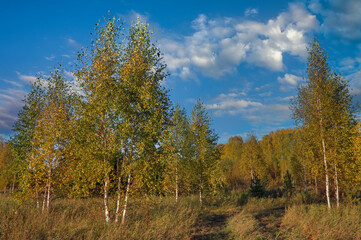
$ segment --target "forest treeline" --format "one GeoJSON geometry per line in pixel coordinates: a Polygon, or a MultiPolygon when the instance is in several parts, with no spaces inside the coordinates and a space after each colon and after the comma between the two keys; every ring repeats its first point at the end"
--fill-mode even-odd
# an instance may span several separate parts
{"type": "Polygon", "coordinates": [[[333,195],[338,207],[341,196],[356,196],[360,186],[361,154],[361,139],[360,130],[347,81],[331,70],[327,63],[327,55],[315,38],[308,50],[307,78],[298,88],[298,94],[293,100],[291,107],[298,128],[278,130],[258,139],[251,133],[247,138],[231,137],[227,144],[217,144],[218,136],[211,127],[211,118],[202,102],[198,100],[189,117],[183,108],[170,102],[167,89],[162,85],[168,74],[159,48],[153,43],[148,25],[139,21],[131,26],[126,35],[118,19],[112,18],[98,24],[90,47],[79,52],[73,80],[67,79],[61,66],[54,69],[47,78],[40,78],[33,85],[31,90],[24,100],[24,106],[14,127],[14,133],[9,142],[0,145],[0,188],[13,192],[19,201],[34,200],[34,204],[43,211],[49,209],[53,198],[84,198],[102,195],[105,222],[125,222],[129,197],[141,197],[147,205],[150,196],[173,196],[176,202],[182,196],[198,194],[200,204],[208,196],[252,188],[258,196],[270,194],[265,189],[273,189],[273,195],[291,194],[295,191],[314,191],[318,194],[324,194],[330,208],[333,195]]]}

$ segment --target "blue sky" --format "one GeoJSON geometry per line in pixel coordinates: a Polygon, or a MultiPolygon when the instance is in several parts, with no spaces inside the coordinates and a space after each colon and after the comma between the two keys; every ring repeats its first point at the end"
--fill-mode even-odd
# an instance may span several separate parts
{"type": "Polygon", "coordinates": [[[306,70],[307,45],[315,34],[328,53],[331,67],[348,79],[352,88],[351,92],[358,99],[361,92],[361,0],[270,1],[266,0],[244,1],[119,1],[6,1],[0,9],[0,134],[8,138],[13,124],[22,105],[22,99],[39,73],[48,74],[58,63],[62,63],[70,77],[78,49],[90,45],[90,36],[95,24],[111,10],[111,15],[122,18],[127,26],[139,16],[148,22],[154,30],[154,38],[163,53],[170,75],[164,84],[170,89],[170,97],[173,102],[185,107],[189,114],[197,98],[201,98],[212,115],[213,127],[220,137],[219,143],[227,142],[228,137],[236,135],[244,136],[251,131],[260,137],[268,132],[283,128],[294,127],[294,123],[290,116],[289,99],[296,94],[296,86],[301,83],[306,70]]]}

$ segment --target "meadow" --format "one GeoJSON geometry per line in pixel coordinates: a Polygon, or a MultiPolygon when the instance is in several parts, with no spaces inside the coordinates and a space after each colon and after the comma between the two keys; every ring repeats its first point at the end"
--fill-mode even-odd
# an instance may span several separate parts
{"type": "Polygon", "coordinates": [[[104,220],[101,198],[77,199],[55,199],[52,206],[46,213],[37,208],[34,202],[29,201],[20,205],[15,199],[7,194],[2,194],[0,198],[0,239],[142,239],[360,239],[361,233],[361,208],[359,204],[342,203],[339,209],[335,208],[329,210],[326,205],[317,196],[306,193],[298,193],[291,197],[270,198],[272,197],[258,198],[250,197],[247,192],[235,192],[222,196],[214,196],[200,206],[196,195],[182,198],[176,203],[174,198],[166,197],[151,197],[147,215],[147,205],[143,204],[143,198],[134,198],[129,204],[129,214],[125,225],[117,223],[106,224],[104,220]]]}

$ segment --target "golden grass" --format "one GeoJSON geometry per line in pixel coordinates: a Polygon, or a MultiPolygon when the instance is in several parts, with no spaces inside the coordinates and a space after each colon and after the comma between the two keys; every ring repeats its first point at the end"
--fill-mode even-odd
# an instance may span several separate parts
{"type": "Polygon", "coordinates": [[[36,208],[34,203],[27,203],[20,206],[10,198],[2,196],[0,199],[0,239],[106,239],[187,239],[192,235],[199,212],[198,208],[192,199],[184,199],[179,204],[175,203],[173,199],[156,199],[149,206],[149,221],[148,226],[145,219],[146,213],[146,209],[140,200],[129,203],[128,217],[124,226],[114,223],[106,226],[102,208],[102,199],[93,198],[72,200],[60,199],[54,201],[49,213],[41,213],[41,210],[36,208]]]}

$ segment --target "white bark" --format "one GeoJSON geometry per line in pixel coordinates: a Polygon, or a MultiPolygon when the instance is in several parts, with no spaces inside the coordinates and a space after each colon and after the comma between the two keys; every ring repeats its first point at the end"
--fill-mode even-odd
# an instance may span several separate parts
{"type": "Polygon", "coordinates": [[[46,205],[47,209],[49,209],[50,203],[50,197],[51,189],[51,185],[50,184],[51,184],[50,182],[48,188],[47,193],[47,204],[46,205]]]}
{"type": "Polygon", "coordinates": [[[40,207],[39,198],[38,188],[36,188],[36,201],[37,209],[41,208],[40,207]]]}
{"type": "Polygon", "coordinates": [[[334,167],[335,173],[335,190],[336,198],[337,208],[339,208],[339,190],[338,175],[337,167],[336,162],[334,167]]]}
{"type": "Polygon", "coordinates": [[[323,137],[321,137],[322,146],[323,152],[323,156],[325,172],[326,190],[326,195],[328,207],[329,209],[331,208],[330,195],[330,187],[329,180],[328,169],[327,162],[326,149],[325,142],[323,137]]]}
{"type": "Polygon", "coordinates": [[[110,218],[108,202],[108,193],[109,195],[108,191],[109,185],[108,187],[109,183],[109,177],[107,174],[104,184],[104,199],[105,215],[105,219],[107,224],[111,223],[110,222],[110,218]]]}
{"type": "Polygon", "coordinates": [[[47,188],[45,188],[44,193],[43,201],[42,208],[42,214],[44,212],[45,208],[46,200],[47,192],[47,188]]]}
{"type": "Polygon", "coordinates": [[[178,202],[178,164],[176,167],[176,189],[175,196],[176,194],[175,198],[176,196],[176,202],[178,202]]]}
{"type": "Polygon", "coordinates": [[[126,195],[125,193],[124,206],[122,216],[121,224],[124,224],[125,223],[126,209],[127,211],[128,198],[130,186],[131,174],[129,171],[127,182],[126,195]]]}
{"type": "Polygon", "coordinates": [[[120,204],[121,195],[120,190],[121,179],[121,175],[120,174],[118,181],[118,186],[117,201],[116,205],[115,220],[116,224],[119,220],[119,216],[120,204]]]}

